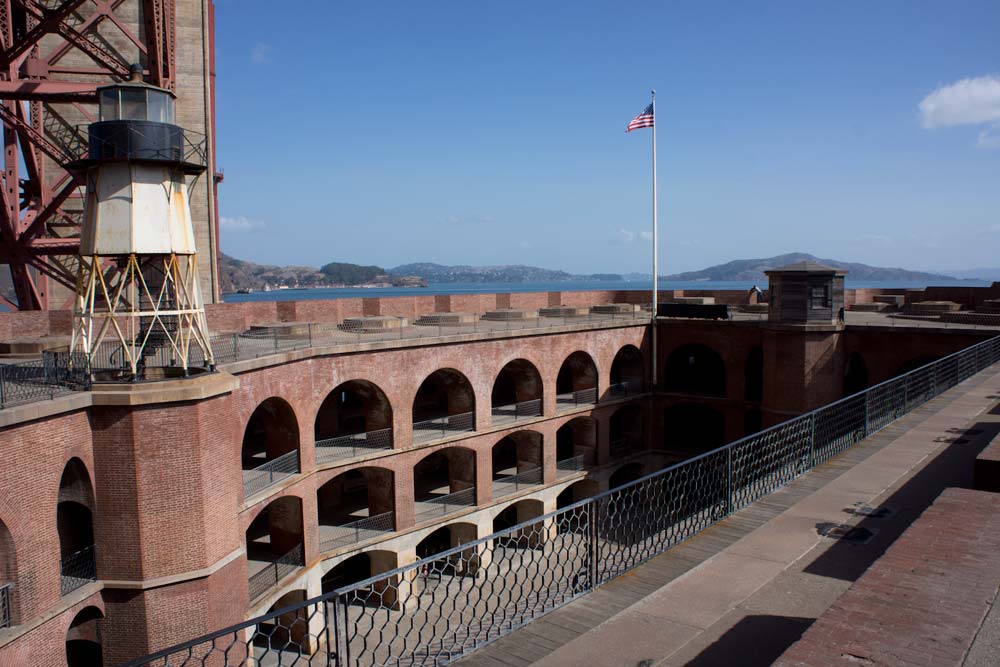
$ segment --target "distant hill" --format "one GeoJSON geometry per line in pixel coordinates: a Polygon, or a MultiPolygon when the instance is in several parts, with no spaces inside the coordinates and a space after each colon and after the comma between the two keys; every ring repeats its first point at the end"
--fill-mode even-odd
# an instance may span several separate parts
{"type": "Polygon", "coordinates": [[[877,281],[912,281],[916,282],[942,280],[956,280],[952,276],[894,268],[875,267],[859,263],[846,262],[840,260],[819,258],[805,253],[792,253],[768,258],[737,260],[699,270],[665,276],[667,280],[686,281],[746,281],[765,282],[767,278],[763,271],[802,261],[811,261],[848,271],[848,278],[852,280],[877,281]]]}
{"type": "Polygon", "coordinates": [[[421,276],[429,282],[438,283],[485,283],[489,282],[508,283],[537,282],[555,282],[581,280],[617,281],[623,278],[618,274],[597,274],[577,275],[562,271],[522,265],[479,266],[463,265],[448,266],[432,263],[411,263],[389,269],[389,275],[394,277],[410,275],[421,276]]]}
{"type": "Polygon", "coordinates": [[[359,285],[394,282],[398,284],[415,285],[420,281],[395,279],[389,276],[385,269],[377,266],[365,266],[348,263],[335,262],[329,263],[320,268],[305,266],[286,266],[262,265],[221,254],[219,262],[220,279],[223,292],[233,292],[246,289],[261,290],[267,285],[273,287],[284,285],[293,286],[359,285]]]}

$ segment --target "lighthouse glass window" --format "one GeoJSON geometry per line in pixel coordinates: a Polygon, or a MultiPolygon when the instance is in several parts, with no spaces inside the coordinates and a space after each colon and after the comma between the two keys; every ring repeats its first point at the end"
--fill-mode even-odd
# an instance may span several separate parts
{"type": "Polygon", "coordinates": [[[174,100],[168,93],[155,90],[147,90],[148,102],[148,120],[156,122],[173,124],[174,120],[174,100]]]}

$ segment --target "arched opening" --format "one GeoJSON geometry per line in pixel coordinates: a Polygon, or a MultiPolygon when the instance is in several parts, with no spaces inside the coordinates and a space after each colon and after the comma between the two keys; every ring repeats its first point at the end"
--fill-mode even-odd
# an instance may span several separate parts
{"type": "Polygon", "coordinates": [[[504,437],[492,447],[492,473],[494,498],[506,496],[542,482],[543,439],[541,434],[533,431],[520,431],[504,437]]]}
{"type": "Polygon", "coordinates": [[[516,359],[506,364],[501,370],[494,383],[491,396],[492,418],[494,424],[501,424],[542,415],[542,379],[534,365],[523,359],[516,359]]]}
{"type": "MultiPolygon", "coordinates": [[[[419,559],[431,558],[460,545],[475,541],[478,537],[478,530],[476,524],[462,523],[454,523],[437,529],[428,535],[417,544],[416,554],[419,559]]],[[[425,586],[429,587],[444,581],[445,577],[474,575],[481,566],[476,547],[471,547],[445,557],[435,559],[423,568],[422,573],[425,586]]]]}
{"type": "Polygon", "coordinates": [[[60,546],[61,568],[61,593],[65,595],[96,579],[96,557],[94,544],[93,511],[95,504],[93,491],[88,472],[80,459],[74,458],[69,461],[64,469],[60,482],[57,503],[57,513],[56,520],[60,546]]]}
{"type": "Polygon", "coordinates": [[[763,395],[763,383],[764,379],[763,364],[763,353],[761,347],[754,347],[749,353],[746,361],[744,386],[745,400],[749,402],[761,402],[763,395]]]}
{"type": "Polygon", "coordinates": [[[242,446],[242,465],[245,499],[299,472],[299,432],[297,419],[290,405],[281,398],[273,397],[265,400],[254,410],[245,429],[242,446]]]}
{"type": "Polygon", "coordinates": [[[394,476],[391,470],[374,467],[365,467],[347,471],[329,480],[317,490],[317,505],[319,524],[319,547],[322,552],[334,550],[386,535],[395,530],[394,513],[394,476]]]}
{"type": "Polygon", "coordinates": [[[493,533],[505,533],[493,539],[494,545],[509,548],[525,549],[532,548],[541,548],[546,540],[546,529],[540,522],[513,532],[508,530],[519,524],[544,515],[544,504],[538,500],[525,499],[514,503],[506,507],[496,515],[493,521],[493,533]]]}
{"type": "Polygon", "coordinates": [[[691,344],[680,347],[668,356],[663,377],[666,390],[670,392],[709,396],[726,397],[726,369],[722,358],[713,350],[706,346],[698,344],[691,344]]]}
{"type": "Polygon", "coordinates": [[[612,460],[618,459],[645,450],[645,413],[641,405],[633,403],[619,408],[612,416],[609,423],[610,443],[610,456],[612,460]]]}
{"type": "Polygon", "coordinates": [[[556,434],[557,448],[557,476],[566,476],[585,469],[596,464],[597,456],[597,421],[590,417],[576,417],[559,428],[556,434]]]}
{"type": "Polygon", "coordinates": [[[14,584],[16,580],[16,556],[13,539],[4,522],[0,520],[0,629],[16,625],[13,594],[15,590],[14,584]]]}
{"type": "Polygon", "coordinates": [[[618,468],[609,478],[609,489],[614,489],[628,483],[636,480],[643,476],[644,472],[644,467],[642,463],[637,461],[633,461],[618,468]]]}
{"type": "Polygon", "coordinates": [[[725,420],[723,414],[709,406],[693,403],[681,403],[666,407],[664,411],[664,447],[672,453],[693,456],[725,444],[725,420]]]}
{"type": "Polygon", "coordinates": [[[869,386],[869,376],[867,366],[862,355],[857,352],[852,352],[849,357],[845,368],[843,392],[845,397],[862,391],[869,386]]]}
{"type": "Polygon", "coordinates": [[[397,567],[397,560],[395,552],[374,550],[355,554],[334,566],[324,574],[321,581],[322,593],[327,594],[339,589],[353,585],[359,582],[382,573],[390,571],[397,567]]]}
{"type": "Polygon", "coordinates": [[[286,496],[274,500],[263,509],[251,523],[245,534],[249,577],[249,597],[252,602],[262,595],[279,581],[304,565],[302,503],[300,497],[286,496]]]}
{"type": "Polygon", "coordinates": [[[353,457],[372,451],[389,449],[393,447],[392,408],[384,392],[370,381],[352,380],[341,384],[328,394],[321,405],[316,417],[314,428],[317,464],[353,457]]]}
{"type": "Polygon", "coordinates": [[[475,505],[476,467],[476,456],[474,450],[458,447],[450,447],[434,452],[426,456],[414,466],[414,509],[415,519],[418,523],[446,515],[475,505]]]}
{"type": "Polygon", "coordinates": [[[103,613],[96,607],[88,605],[75,616],[68,629],[65,642],[66,650],[67,667],[100,667],[104,664],[102,652],[100,625],[103,619],[103,613]]]}
{"type": "Polygon", "coordinates": [[[562,509],[573,504],[594,496],[599,492],[599,486],[597,481],[588,479],[582,479],[564,488],[557,497],[557,509],[562,509]]]}
{"type": "Polygon", "coordinates": [[[344,597],[346,604],[399,610],[398,603],[399,578],[394,576],[380,579],[369,586],[358,588],[354,587],[360,581],[391,571],[397,567],[397,555],[392,551],[372,550],[356,554],[334,566],[324,574],[321,580],[322,594],[328,594],[340,589],[353,587],[344,597]]]}
{"type": "Polygon", "coordinates": [[[294,656],[309,656],[317,649],[317,642],[310,631],[309,624],[310,618],[316,607],[302,605],[308,598],[307,590],[298,589],[284,593],[268,610],[268,614],[290,607],[294,608],[258,624],[253,637],[254,646],[276,652],[287,652],[294,656]]]}
{"type": "Polygon", "coordinates": [[[641,393],[643,385],[645,364],[641,352],[634,345],[627,345],[619,350],[614,359],[610,371],[610,378],[611,384],[608,390],[612,397],[619,398],[641,393]]]}
{"type": "Polygon", "coordinates": [[[561,366],[557,378],[556,386],[557,396],[557,405],[559,409],[571,409],[578,406],[592,404],[597,401],[598,374],[596,365],[590,355],[581,351],[577,351],[568,356],[561,366]]]}
{"type": "Polygon", "coordinates": [[[440,369],[428,376],[421,384],[414,399],[413,408],[413,442],[423,442],[443,438],[458,432],[472,431],[475,427],[475,396],[470,382],[462,373],[453,369],[440,369]]]}

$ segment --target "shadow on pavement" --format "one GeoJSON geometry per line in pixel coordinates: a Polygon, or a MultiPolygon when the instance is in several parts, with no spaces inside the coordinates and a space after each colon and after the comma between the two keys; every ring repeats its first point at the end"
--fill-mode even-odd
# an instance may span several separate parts
{"type": "Polygon", "coordinates": [[[717,640],[684,666],[687,667],[717,667],[725,665],[744,667],[768,667],[790,646],[797,641],[815,619],[766,615],[754,615],[743,618],[717,640]]]}
{"type": "MultiPolygon", "coordinates": [[[[1000,420],[994,421],[981,421],[966,429],[951,429],[940,434],[936,441],[952,443],[886,500],[880,508],[867,508],[877,514],[882,507],[888,510],[882,518],[868,517],[857,524],[857,528],[868,531],[874,536],[869,540],[840,539],[805,568],[806,573],[853,582],[858,579],[932,502],[945,487],[972,487],[973,465],[976,457],[1000,431],[1000,420]]],[[[852,517],[848,508],[845,512],[845,522],[852,517]]],[[[832,539],[839,536],[834,533],[832,539]]]]}

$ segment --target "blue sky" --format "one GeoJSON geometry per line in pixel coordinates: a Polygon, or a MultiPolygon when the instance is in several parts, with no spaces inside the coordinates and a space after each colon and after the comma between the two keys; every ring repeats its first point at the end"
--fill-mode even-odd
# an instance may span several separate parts
{"type": "Polygon", "coordinates": [[[303,10],[280,13],[261,0],[217,0],[217,158],[226,175],[220,191],[224,252],[257,262],[318,265],[333,260],[388,266],[414,261],[479,264],[523,263],[583,273],[648,271],[650,250],[650,130],[623,133],[626,123],[648,103],[649,88],[656,88],[662,274],[693,269],[733,259],[799,251],[865,263],[939,270],[1000,265],[1000,2],[929,2],[655,2],[632,6],[609,2],[303,2],[303,10]]]}

